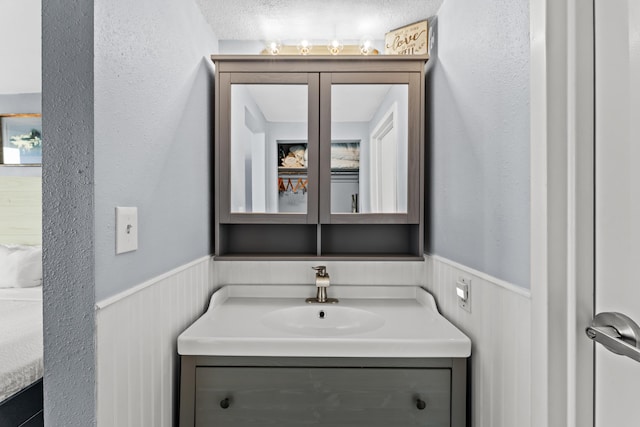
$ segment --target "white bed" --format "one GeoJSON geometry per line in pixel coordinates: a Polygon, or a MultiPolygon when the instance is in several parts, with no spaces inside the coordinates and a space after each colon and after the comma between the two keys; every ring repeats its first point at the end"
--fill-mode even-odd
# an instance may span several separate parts
{"type": "Polygon", "coordinates": [[[33,288],[0,288],[0,403],[42,377],[43,372],[42,287],[33,288]]]}
{"type": "Polygon", "coordinates": [[[0,175],[0,425],[20,425],[42,409],[43,342],[42,335],[42,278],[41,252],[29,256],[25,253],[6,249],[20,245],[34,248],[40,245],[42,240],[41,221],[42,210],[41,195],[41,177],[5,176],[0,175]]]}

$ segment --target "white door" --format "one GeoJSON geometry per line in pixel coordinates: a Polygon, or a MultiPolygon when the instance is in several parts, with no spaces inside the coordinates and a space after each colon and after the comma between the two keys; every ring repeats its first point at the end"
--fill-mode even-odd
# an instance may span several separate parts
{"type": "MultiPolygon", "coordinates": [[[[620,312],[640,324],[640,0],[595,0],[596,78],[596,216],[595,313],[620,312]]],[[[595,360],[595,427],[640,427],[640,362],[610,352],[602,344],[596,344],[595,360]]],[[[616,335],[616,330],[607,329],[610,334],[616,335]]]]}
{"type": "Polygon", "coordinates": [[[398,148],[397,135],[397,130],[395,124],[395,119],[397,116],[397,105],[394,104],[389,111],[375,128],[371,135],[371,153],[372,155],[371,176],[370,180],[372,188],[371,195],[371,211],[377,213],[394,213],[398,212],[397,205],[397,152],[398,148]]]}
{"type": "Polygon", "coordinates": [[[381,161],[379,173],[380,171],[380,212],[389,213],[393,213],[397,212],[396,179],[396,166],[397,140],[394,128],[384,135],[380,142],[380,146],[381,154],[379,158],[381,161]]]}

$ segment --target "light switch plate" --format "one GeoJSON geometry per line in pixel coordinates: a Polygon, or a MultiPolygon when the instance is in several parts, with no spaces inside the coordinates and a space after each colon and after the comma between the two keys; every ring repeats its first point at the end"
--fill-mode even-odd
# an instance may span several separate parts
{"type": "Polygon", "coordinates": [[[120,254],[137,250],[138,248],[138,228],[137,207],[116,207],[116,254],[120,254]]]}
{"type": "Polygon", "coordinates": [[[458,306],[464,310],[470,313],[471,311],[471,279],[467,277],[463,276],[459,276],[456,285],[456,294],[458,302],[458,306]]]}

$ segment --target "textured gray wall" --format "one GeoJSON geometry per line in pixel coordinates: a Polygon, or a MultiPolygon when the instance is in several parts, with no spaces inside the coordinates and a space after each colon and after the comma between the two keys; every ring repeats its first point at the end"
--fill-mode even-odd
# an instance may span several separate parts
{"type": "Polygon", "coordinates": [[[105,0],[96,2],[95,21],[95,150],[96,301],[111,296],[180,265],[211,253],[210,242],[210,144],[212,140],[212,68],[208,56],[217,51],[217,40],[194,2],[152,1],[105,0]],[[115,255],[115,206],[138,206],[139,250],[121,255],[115,255]]]}
{"type": "Polygon", "coordinates": [[[94,121],[93,74],[93,2],[80,0],[48,0],[42,2],[43,36],[43,137],[46,142],[43,148],[43,193],[44,353],[44,415],[47,426],[81,427],[95,425],[94,269],[93,146],[94,121]]]}
{"type": "Polygon", "coordinates": [[[44,148],[43,191],[45,396],[45,422],[51,426],[89,426],[95,424],[96,404],[95,386],[94,307],[96,300],[137,284],[150,277],[209,253],[209,165],[211,70],[204,57],[216,50],[216,40],[193,2],[147,1],[133,2],[107,1],[95,2],[49,0],[43,3],[43,132],[46,143],[44,148]],[[140,252],[114,259],[113,212],[116,205],[131,205],[140,207],[140,252]]]}
{"type": "Polygon", "coordinates": [[[437,16],[436,40],[427,77],[427,94],[429,102],[428,124],[427,217],[427,247],[428,251],[525,288],[529,288],[529,229],[530,223],[529,204],[529,20],[527,0],[446,0],[437,16]]]}

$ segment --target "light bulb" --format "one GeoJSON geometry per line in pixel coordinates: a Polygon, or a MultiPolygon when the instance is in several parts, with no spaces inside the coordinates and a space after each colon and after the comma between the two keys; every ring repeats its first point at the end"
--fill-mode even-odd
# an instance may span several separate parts
{"type": "Polygon", "coordinates": [[[280,53],[281,45],[278,41],[272,41],[267,44],[267,47],[266,49],[270,55],[277,55],[280,53]]]}
{"type": "Polygon", "coordinates": [[[310,52],[312,47],[308,40],[304,39],[305,40],[301,40],[297,47],[298,50],[301,55],[308,55],[310,52]]]}
{"type": "Polygon", "coordinates": [[[374,50],[372,42],[368,39],[365,39],[361,41],[360,46],[360,51],[362,55],[367,55],[371,54],[374,50]]]}
{"type": "Polygon", "coordinates": [[[331,41],[330,41],[327,47],[329,51],[332,55],[338,55],[343,49],[343,45],[339,40],[335,39],[331,41]]]}

